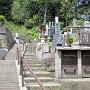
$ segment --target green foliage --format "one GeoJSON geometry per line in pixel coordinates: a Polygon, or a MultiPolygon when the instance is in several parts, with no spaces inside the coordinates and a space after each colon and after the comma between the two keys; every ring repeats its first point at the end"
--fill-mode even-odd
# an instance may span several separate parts
{"type": "Polygon", "coordinates": [[[66,43],[70,43],[69,44],[73,43],[74,39],[74,36],[72,35],[68,35],[67,40],[66,38],[66,43]]]}
{"type": "Polygon", "coordinates": [[[84,19],[81,19],[77,20],[77,25],[83,25],[85,21],[84,19]]]}
{"type": "Polygon", "coordinates": [[[62,34],[65,32],[67,32],[67,29],[69,28],[65,27],[61,30],[62,34]]]}
{"type": "Polygon", "coordinates": [[[75,17],[79,17],[78,18],[77,24],[82,26],[83,20],[81,20],[81,14],[84,13],[89,17],[88,20],[90,20],[90,2],[88,6],[80,6],[77,11],[75,11],[75,7],[76,3],[77,0],[0,0],[0,14],[5,16],[6,18],[6,19],[14,21],[14,23],[21,25],[25,25],[25,28],[31,29],[32,28],[35,26],[40,25],[40,23],[42,23],[46,20],[47,23],[51,21],[55,21],[55,16],[59,16],[59,19],[61,23],[61,28],[63,31],[63,32],[67,30],[68,29],[64,28],[65,26],[69,25],[72,21],[72,17],[77,16],[75,17]]]}
{"type": "Polygon", "coordinates": [[[17,2],[19,1],[14,1],[12,9],[12,16],[14,17],[12,17],[15,21],[16,22],[20,22],[21,20],[21,14],[20,16],[21,12],[20,7],[20,3],[17,2]]]}
{"type": "Polygon", "coordinates": [[[27,29],[25,26],[17,25],[11,22],[7,22],[6,27],[14,33],[19,33],[19,37],[23,39],[32,40],[36,39],[37,41],[39,38],[39,27],[34,27],[30,29],[27,29]]]}
{"type": "Polygon", "coordinates": [[[24,23],[25,19],[29,18],[29,11],[28,7],[29,5],[28,0],[22,0],[24,1],[20,0],[14,0],[12,10],[12,17],[16,23],[24,23]]]}
{"type": "Polygon", "coordinates": [[[27,19],[29,20],[25,20],[25,24],[24,24],[26,28],[33,28],[34,24],[35,26],[35,21],[32,19],[27,19]]]}
{"type": "Polygon", "coordinates": [[[6,18],[6,19],[10,20],[11,18],[11,13],[13,0],[0,0],[0,15],[4,15],[6,18]]]}
{"type": "Polygon", "coordinates": [[[1,15],[0,16],[0,22],[4,22],[5,20],[5,16],[1,15]]]}
{"type": "Polygon", "coordinates": [[[31,28],[33,29],[27,30],[26,34],[28,37],[27,38],[31,40],[38,39],[39,39],[39,29],[40,28],[36,27],[31,28]]]}
{"type": "Polygon", "coordinates": [[[33,15],[33,18],[31,19],[25,19],[25,20],[24,24],[26,28],[30,28],[28,29],[35,27],[33,26],[37,25],[38,21],[38,15],[33,15]]]}

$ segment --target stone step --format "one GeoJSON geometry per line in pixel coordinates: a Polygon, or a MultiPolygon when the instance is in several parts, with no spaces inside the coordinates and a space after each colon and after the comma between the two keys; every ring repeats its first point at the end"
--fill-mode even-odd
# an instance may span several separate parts
{"type": "Polygon", "coordinates": [[[31,54],[26,55],[28,54],[24,54],[24,57],[35,57],[37,56],[32,54],[34,53],[29,53],[31,54]]]}
{"type": "MultiPolygon", "coordinates": [[[[34,74],[38,77],[49,77],[50,75],[50,73],[49,72],[41,71],[34,71],[34,74]]],[[[29,71],[25,71],[24,74],[25,77],[29,77],[27,76],[33,77],[31,73],[29,71]]]]}
{"type": "Polygon", "coordinates": [[[26,53],[35,52],[37,51],[33,49],[26,49],[26,51],[25,49],[26,53]]]}
{"type": "Polygon", "coordinates": [[[36,58],[36,55],[24,55],[24,58],[36,58]]]}
{"type": "Polygon", "coordinates": [[[27,56],[31,55],[29,54],[36,55],[36,52],[32,52],[26,53],[24,51],[24,56],[25,56],[29,55],[27,56]]]}
{"type": "MultiPolygon", "coordinates": [[[[6,77],[1,77],[0,75],[0,81],[3,81],[1,83],[3,84],[8,83],[8,80],[10,82],[11,80],[11,83],[16,81],[12,81],[14,80],[10,78],[11,77],[4,78],[6,77]]],[[[14,75],[13,79],[14,78],[15,77],[14,75]]],[[[16,80],[18,79],[14,79],[15,80],[16,80]]],[[[3,75],[2,74],[2,76],[3,76],[3,75]]],[[[0,84],[0,85],[1,85],[2,84],[0,84]]]]}
{"type": "MultiPolygon", "coordinates": [[[[45,71],[45,68],[43,67],[32,67],[30,68],[34,71],[45,71]]],[[[24,67],[24,70],[27,71],[28,71],[27,67],[24,67]]]]}
{"type": "Polygon", "coordinates": [[[8,86],[9,87],[5,86],[1,87],[0,85],[0,90],[20,90],[14,87],[8,86]]]}
{"type": "MultiPolygon", "coordinates": [[[[4,64],[6,63],[2,63],[2,65],[0,62],[0,67],[7,66],[9,67],[10,64],[8,63],[4,64]]],[[[13,63],[11,63],[11,67],[12,66],[15,64],[13,63]]]]}
{"type": "MultiPolygon", "coordinates": [[[[54,82],[42,82],[46,89],[47,90],[61,90],[61,84],[54,82]]],[[[40,87],[38,83],[26,83],[26,86],[27,90],[40,90],[40,87]]]]}
{"type": "Polygon", "coordinates": [[[27,48],[36,48],[36,45],[34,45],[30,44],[32,45],[27,45],[27,48]]]}
{"type": "Polygon", "coordinates": [[[34,51],[29,51],[27,52],[23,55],[28,55],[26,56],[32,55],[36,55],[36,51],[32,52],[34,51]]]}
{"type": "Polygon", "coordinates": [[[33,52],[31,51],[36,51],[36,49],[30,48],[26,48],[26,51],[30,51],[33,52]]]}
{"type": "Polygon", "coordinates": [[[38,60],[35,60],[25,59],[25,63],[26,61],[29,65],[30,63],[33,64],[38,64],[42,63],[38,60]]]}
{"type": "Polygon", "coordinates": [[[33,60],[33,61],[37,59],[35,58],[23,58],[26,60],[33,60]]]}
{"type": "Polygon", "coordinates": [[[16,66],[15,62],[16,56],[17,45],[14,45],[12,49],[11,48],[5,57],[5,60],[0,60],[0,90],[19,90],[18,76],[17,75],[16,66]]]}
{"type": "Polygon", "coordinates": [[[36,51],[26,51],[25,53],[26,55],[33,54],[31,55],[36,55],[36,51]]]}
{"type": "Polygon", "coordinates": [[[26,50],[26,54],[36,54],[36,51],[34,50],[26,50]]]}
{"type": "Polygon", "coordinates": [[[34,50],[26,50],[26,54],[27,53],[31,54],[32,52],[32,54],[37,52],[34,50]]]}
{"type": "Polygon", "coordinates": [[[24,57],[24,59],[28,59],[35,60],[37,58],[35,57],[24,57]]]}
{"type": "MultiPolygon", "coordinates": [[[[42,64],[27,64],[31,67],[42,67],[42,64]]],[[[26,68],[25,64],[24,65],[26,68]]]]}
{"type": "Polygon", "coordinates": [[[8,60],[6,61],[2,60],[4,61],[0,61],[0,65],[4,65],[15,64],[15,62],[9,62],[8,60]]]}
{"type": "Polygon", "coordinates": [[[0,60],[0,63],[11,63],[7,61],[9,60],[0,60]]]}
{"type": "Polygon", "coordinates": [[[0,63],[0,68],[5,68],[5,67],[8,68],[12,66],[13,67],[14,63],[7,63],[5,64],[5,63],[3,63],[2,64],[0,63]],[[11,64],[11,65],[10,64],[11,64]],[[10,66],[9,66],[10,65],[10,66]]]}
{"type": "MultiPolygon", "coordinates": [[[[16,88],[18,86],[18,82],[14,81],[16,80],[11,80],[9,77],[9,79],[3,80],[0,82],[0,88],[5,88],[5,87],[10,88],[16,88]]],[[[1,90],[2,89],[0,89],[0,90],[1,90]]]]}
{"type": "MultiPolygon", "coordinates": [[[[12,83],[15,83],[16,84],[14,81],[10,82],[3,81],[5,82],[1,81],[0,86],[1,87],[14,87],[16,86],[12,83]]],[[[10,81],[9,79],[8,81],[10,81]]],[[[18,82],[17,84],[18,85],[18,82]]]]}
{"type": "Polygon", "coordinates": [[[36,47],[37,46],[29,45],[28,44],[27,48],[35,49],[36,47]]]}
{"type": "Polygon", "coordinates": [[[34,53],[25,53],[25,56],[36,56],[36,54],[34,53]]]}
{"type": "MultiPolygon", "coordinates": [[[[42,82],[53,82],[54,80],[54,78],[48,77],[39,77],[38,79],[42,82]]],[[[24,78],[25,82],[29,82],[27,83],[32,82],[38,82],[34,79],[36,78],[31,77],[33,78],[27,77],[24,78]]]]}
{"type": "MultiPolygon", "coordinates": [[[[31,66],[30,68],[34,71],[34,73],[43,84],[45,86],[46,90],[60,90],[61,88],[61,84],[55,82],[54,80],[55,79],[50,77],[50,73],[45,71],[45,66],[44,68],[40,61],[36,60],[37,59],[36,56],[36,51],[35,46],[33,49],[32,44],[30,47],[28,46],[24,55],[25,61],[26,59],[27,64],[31,66]]],[[[31,72],[28,71],[27,67],[24,67],[25,73],[24,71],[24,76],[26,77],[24,77],[26,88],[27,86],[27,90],[40,90],[40,86],[39,85],[35,79],[32,75],[31,72]]]]}
{"type": "Polygon", "coordinates": [[[30,50],[35,51],[36,49],[37,48],[30,46],[32,47],[27,47],[26,50],[30,50]]]}
{"type": "Polygon", "coordinates": [[[24,57],[31,57],[29,58],[33,57],[36,57],[36,55],[24,55],[24,57]]]}

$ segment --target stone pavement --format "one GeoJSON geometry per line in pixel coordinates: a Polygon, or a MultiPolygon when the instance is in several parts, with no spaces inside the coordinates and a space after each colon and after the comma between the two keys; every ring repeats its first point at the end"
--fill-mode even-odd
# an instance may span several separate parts
{"type": "Polygon", "coordinates": [[[19,86],[17,73],[16,66],[15,62],[16,58],[17,45],[14,45],[14,46],[8,53],[5,58],[5,60],[0,60],[0,90],[20,90],[19,86]]]}

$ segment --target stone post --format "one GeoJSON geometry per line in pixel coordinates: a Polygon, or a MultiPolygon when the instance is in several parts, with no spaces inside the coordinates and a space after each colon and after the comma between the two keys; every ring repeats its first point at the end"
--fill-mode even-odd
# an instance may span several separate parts
{"type": "Polygon", "coordinates": [[[56,79],[60,79],[61,77],[61,51],[58,51],[58,49],[56,49],[55,56],[55,77],[56,79]]]}
{"type": "Polygon", "coordinates": [[[77,19],[75,18],[73,18],[73,26],[77,26],[76,21],[77,23],[77,19]]]}
{"type": "Polygon", "coordinates": [[[78,73],[78,78],[82,78],[82,68],[81,55],[81,51],[79,51],[81,50],[77,51],[78,63],[78,71],[77,69],[78,73]]]}

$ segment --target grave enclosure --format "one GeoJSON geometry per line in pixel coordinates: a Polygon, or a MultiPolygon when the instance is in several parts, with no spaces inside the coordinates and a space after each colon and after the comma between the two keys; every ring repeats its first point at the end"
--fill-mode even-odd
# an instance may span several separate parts
{"type": "MultiPolygon", "coordinates": [[[[68,26],[68,29],[65,35],[61,33],[60,24],[58,21],[58,20],[55,19],[55,25],[50,23],[48,24],[50,25],[46,25],[46,32],[44,29],[44,35],[43,40],[48,39],[48,40],[51,44],[52,45],[48,46],[49,48],[46,53],[43,50],[43,54],[44,58],[42,56],[43,60],[47,54],[48,55],[54,53],[55,56],[54,59],[54,64],[53,64],[55,68],[55,77],[58,79],[67,79],[71,78],[69,79],[78,78],[88,78],[86,77],[90,78],[90,49],[90,23],[89,21],[85,21],[84,25],[82,26],[76,26],[76,24],[74,21],[75,25],[71,26],[68,26]],[[65,41],[67,40],[65,40],[68,36],[69,34],[74,36],[77,40],[75,40],[72,44],[71,42],[71,47],[67,46],[69,45],[68,42],[66,46],[65,41]],[[53,51],[54,49],[54,52],[53,51]]],[[[45,58],[49,59],[50,58],[53,56],[48,56],[45,58]]],[[[42,44],[45,45],[45,42],[42,44]]],[[[50,60],[46,60],[48,61],[50,60]]]]}
{"type": "Polygon", "coordinates": [[[90,34],[89,36],[90,32],[90,22],[87,22],[87,21],[83,24],[86,26],[69,26],[69,29],[73,28],[72,29],[72,30],[75,29],[73,30],[77,29],[76,30],[74,33],[78,39],[78,41],[77,39],[78,44],[73,43],[76,45],[69,47],[56,47],[55,62],[55,74],[57,78],[68,78],[66,79],[71,78],[88,78],[86,77],[90,78],[90,58],[89,60],[90,56],[90,40],[89,42],[90,34]],[[86,24],[89,23],[88,25],[86,24]]]}
{"type": "Polygon", "coordinates": [[[55,72],[56,78],[60,79],[61,78],[73,78],[71,79],[76,78],[83,78],[90,77],[90,58],[89,60],[90,56],[90,47],[86,48],[81,47],[79,48],[70,48],[72,47],[66,48],[62,48],[58,47],[57,46],[56,51],[55,57],[56,55],[55,62],[55,72]]]}

